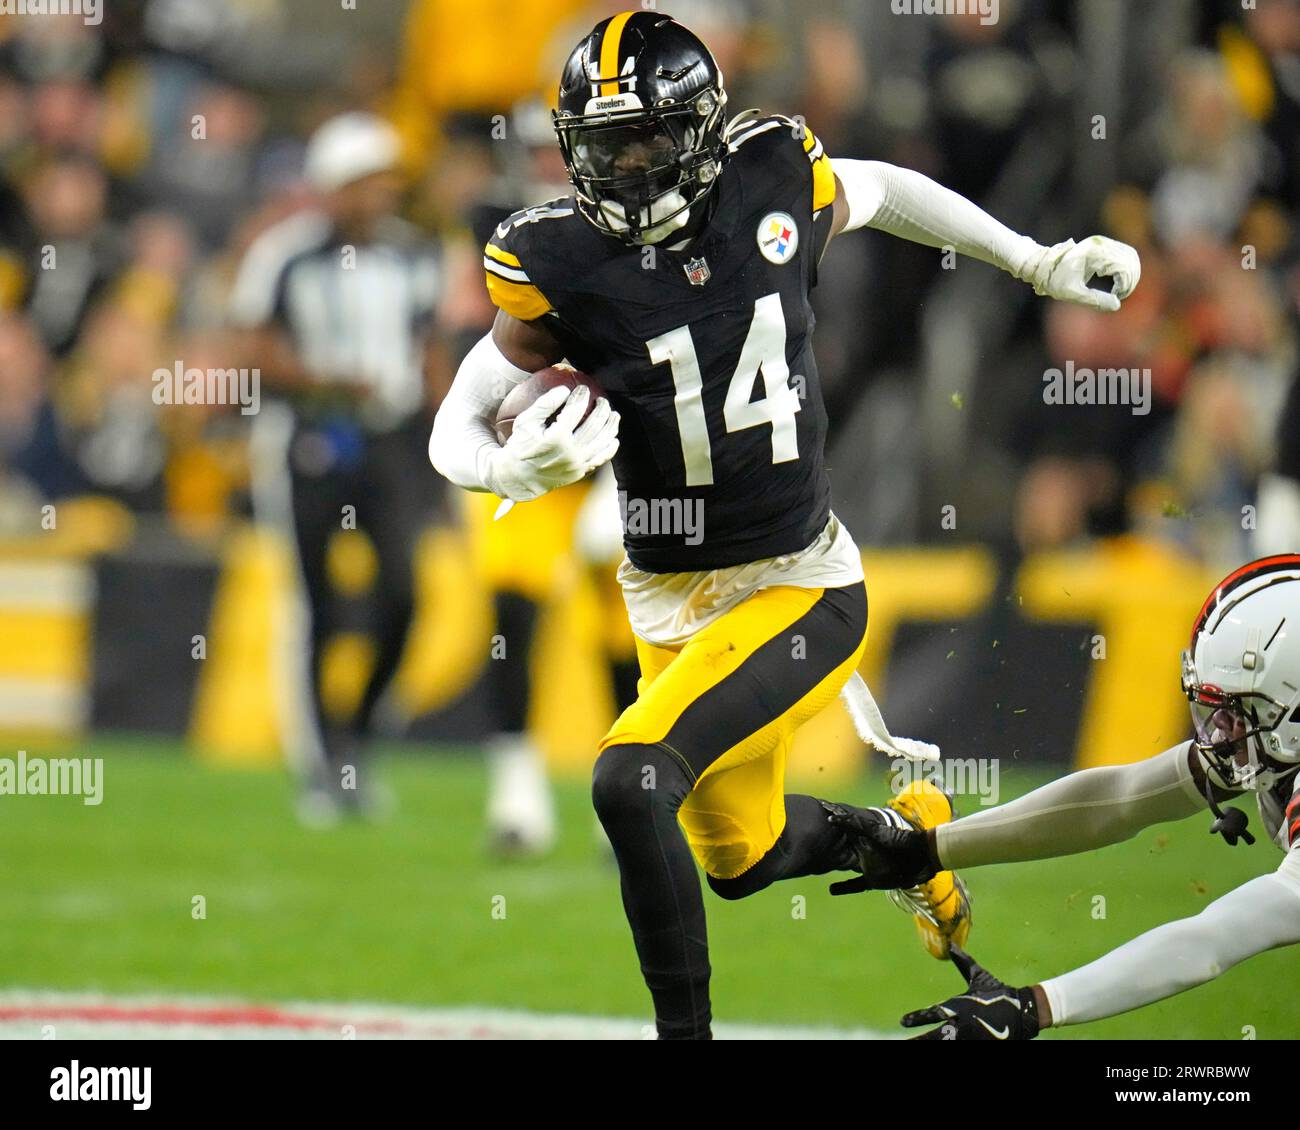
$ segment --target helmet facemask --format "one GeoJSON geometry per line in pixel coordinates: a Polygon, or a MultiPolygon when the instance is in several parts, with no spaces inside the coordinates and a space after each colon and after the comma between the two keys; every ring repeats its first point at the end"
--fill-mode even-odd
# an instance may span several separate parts
{"type": "Polygon", "coordinates": [[[1275,732],[1288,715],[1290,707],[1260,692],[1230,693],[1199,680],[1191,651],[1184,651],[1182,689],[1190,704],[1196,744],[1226,787],[1263,792],[1282,777],[1296,770],[1297,764],[1280,759],[1272,754],[1287,755],[1275,732]]]}

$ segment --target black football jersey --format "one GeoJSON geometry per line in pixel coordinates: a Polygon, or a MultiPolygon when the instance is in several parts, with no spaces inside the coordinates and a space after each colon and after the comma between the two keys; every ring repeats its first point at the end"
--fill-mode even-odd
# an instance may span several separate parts
{"type": "Polygon", "coordinates": [[[835,188],[831,164],[812,132],[790,118],[768,117],[734,123],[710,221],[686,248],[632,247],[600,233],[581,216],[571,196],[515,213],[500,224],[484,250],[488,287],[496,305],[522,320],[542,319],[564,345],[569,363],[597,379],[622,417],[614,466],[625,514],[625,545],[634,566],[652,572],[694,571],[725,567],[798,551],[814,542],[829,518],[829,485],[824,463],[826,416],[811,346],[814,317],[808,299],[829,232],[835,188]]]}

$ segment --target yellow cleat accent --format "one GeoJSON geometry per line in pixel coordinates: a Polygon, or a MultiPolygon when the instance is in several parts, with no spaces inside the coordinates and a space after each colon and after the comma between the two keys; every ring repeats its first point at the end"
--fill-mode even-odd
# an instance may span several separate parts
{"type": "MultiPolygon", "coordinates": [[[[971,899],[963,881],[953,871],[943,871],[914,888],[891,892],[890,896],[901,909],[913,915],[918,934],[927,951],[940,960],[947,959],[952,942],[964,948],[972,925],[971,899]]],[[[952,820],[954,812],[951,800],[943,791],[929,781],[919,780],[909,784],[888,802],[888,806],[917,830],[927,830],[952,820]]]]}

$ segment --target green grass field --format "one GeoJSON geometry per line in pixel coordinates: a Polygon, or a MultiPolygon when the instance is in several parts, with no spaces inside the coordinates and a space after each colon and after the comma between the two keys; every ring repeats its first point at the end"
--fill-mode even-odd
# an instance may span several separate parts
{"type": "MultiPolygon", "coordinates": [[[[192,993],[260,1000],[374,1001],[428,1005],[473,1005],[643,1018],[649,1010],[622,915],[615,869],[598,847],[584,781],[561,784],[563,836],[557,853],[545,862],[504,865],[485,858],[482,839],[484,773],[477,758],[393,751],[383,762],[399,808],[386,824],[307,832],[292,817],[292,789],[284,773],[208,768],[156,739],[101,739],[75,752],[106,759],[104,803],[88,808],[77,798],[0,797],[0,848],[6,895],[0,902],[0,988],[192,993]],[[206,899],[206,920],[190,914],[195,895],[206,899]],[[492,915],[494,897],[505,896],[505,918],[492,915]]],[[[780,884],[741,904],[708,896],[716,1018],[732,1021],[892,1028],[901,1013],[949,995],[960,984],[955,970],[921,951],[909,922],[879,894],[832,900],[822,879],[780,884]],[[806,895],[806,918],[791,914],[795,895],[806,895]]],[[[1163,921],[1194,913],[1233,886],[1276,865],[1279,855],[1267,844],[1231,849],[1207,833],[1208,820],[1192,819],[1086,857],[978,870],[967,875],[977,906],[971,952],[1002,977],[1018,984],[1064,971],[1163,921]],[[1097,895],[1106,898],[1105,918],[1092,916],[1097,895]]],[[[1264,955],[1189,994],[1127,1016],[1064,1033],[1072,1037],[1239,1039],[1248,1024],[1263,1038],[1300,1037],[1293,1006],[1300,979],[1296,953],[1283,951],[1264,955]]],[[[838,794],[860,802],[884,799],[884,778],[838,794]]],[[[1003,782],[1004,797],[1038,783],[1028,773],[1003,782]]]]}

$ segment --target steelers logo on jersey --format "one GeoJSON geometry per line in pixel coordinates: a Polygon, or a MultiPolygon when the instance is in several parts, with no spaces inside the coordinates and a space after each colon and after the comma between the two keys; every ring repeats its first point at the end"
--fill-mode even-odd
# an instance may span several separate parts
{"type": "Polygon", "coordinates": [[[784,264],[793,258],[798,245],[798,229],[792,217],[786,212],[772,212],[763,217],[758,227],[757,240],[761,254],[769,261],[778,265],[784,264]]]}

